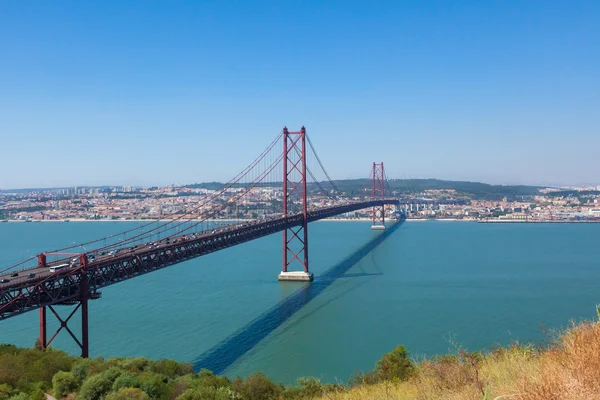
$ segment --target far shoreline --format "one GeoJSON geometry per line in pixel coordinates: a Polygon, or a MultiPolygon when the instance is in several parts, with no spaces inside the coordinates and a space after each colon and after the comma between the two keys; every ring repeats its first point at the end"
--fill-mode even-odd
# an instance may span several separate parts
{"type": "MultiPolygon", "coordinates": [[[[208,220],[186,219],[175,220],[173,219],[83,219],[64,219],[62,220],[0,220],[0,223],[49,223],[92,222],[101,222],[105,223],[114,222],[118,223],[129,222],[153,223],[170,222],[205,223],[223,223],[227,222],[238,223],[253,221],[249,219],[214,219],[208,220]]],[[[419,218],[408,218],[403,220],[407,222],[426,222],[430,221],[449,222],[466,222],[490,224],[510,224],[514,223],[523,224],[556,223],[565,224],[600,223],[600,220],[560,221],[562,220],[484,220],[468,219],[446,218],[429,219],[419,218]]],[[[371,222],[372,218],[326,218],[314,222],[371,222]]],[[[387,220],[395,222],[398,220],[387,220]]]]}

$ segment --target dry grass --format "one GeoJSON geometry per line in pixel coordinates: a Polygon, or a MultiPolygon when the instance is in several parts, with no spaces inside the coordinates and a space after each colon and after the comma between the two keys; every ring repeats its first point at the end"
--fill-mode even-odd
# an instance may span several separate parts
{"type": "Polygon", "coordinates": [[[358,386],[345,392],[325,394],[321,399],[336,400],[354,400],[365,399],[382,400],[433,399],[456,400],[505,400],[581,400],[600,399],[600,324],[589,322],[573,326],[558,337],[556,341],[545,349],[537,350],[530,347],[516,346],[498,349],[484,356],[464,353],[435,360],[425,360],[419,364],[414,375],[408,381],[383,383],[358,386]]]}

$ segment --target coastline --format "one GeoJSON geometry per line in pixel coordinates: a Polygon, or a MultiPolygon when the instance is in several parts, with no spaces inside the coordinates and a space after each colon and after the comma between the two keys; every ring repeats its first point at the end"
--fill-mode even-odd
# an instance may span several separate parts
{"type": "MultiPolygon", "coordinates": [[[[584,223],[600,223],[600,220],[582,220],[576,221],[554,220],[484,220],[468,219],[446,218],[431,219],[419,218],[407,218],[403,220],[409,222],[425,222],[429,221],[452,222],[498,223],[518,223],[522,224],[539,223],[571,223],[575,224],[584,223]]],[[[173,219],[95,219],[64,219],[62,220],[0,220],[0,223],[54,223],[77,222],[103,222],[105,223],[112,222],[173,222],[173,219]]],[[[208,220],[188,219],[181,219],[176,222],[187,222],[191,223],[198,222],[207,222],[211,223],[228,222],[234,222],[239,223],[253,221],[250,219],[212,219],[208,220]]],[[[372,218],[326,218],[318,221],[335,222],[369,222],[372,218]]],[[[391,219],[387,221],[397,221],[391,219]]]]}

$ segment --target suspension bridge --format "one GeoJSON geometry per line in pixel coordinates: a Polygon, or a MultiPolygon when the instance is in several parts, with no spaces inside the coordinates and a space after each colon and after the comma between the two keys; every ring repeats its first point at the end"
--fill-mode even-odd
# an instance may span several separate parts
{"type": "Polygon", "coordinates": [[[303,127],[298,131],[292,132],[285,128],[255,160],[235,177],[218,189],[206,192],[202,198],[184,204],[184,210],[138,226],[123,232],[94,240],[40,253],[35,256],[0,270],[0,321],[31,311],[39,310],[39,343],[42,348],[48,347],[58,333],[65,329],[80,348],[82,357],[89,356],[88,323],[88,301],[100,298],[104,287],[207,254],[282,231],[282,269],[277,278],[284,281],[313,281],[313,275],[309,269],[308,223],[363,209],[371,209],[372,230],[386,229],[386,207],[397,206],[400,200],[386,196],[387,182],[383,162],[371,164],[370,185],[362,194],[350,198],[339,191],[324,167],[303,127]],[[79,309],[81,313],[81,334],[79,339],[69,327],[69,321],[79,309]],[[47,329],[48,310],[60,321],[60,328],[49,337],[47,329]],[[58,305],[75,306],[64,320],[54,308],[58,305]],[[310,169],[314,161],[319,169],[310,169]]]}

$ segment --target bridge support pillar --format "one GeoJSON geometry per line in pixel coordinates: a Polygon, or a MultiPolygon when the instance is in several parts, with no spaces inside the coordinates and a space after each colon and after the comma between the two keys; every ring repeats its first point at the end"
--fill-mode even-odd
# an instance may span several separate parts
{"type": "MultiPolygon", "coordinates": [[[[40,334],[39,341],[42,349],[47,349],[62,329],[65,329],[81,349],[81,357],[88,358],[89,356],[88,321],[88,280],[86,271],[88,263],[87,256],[83,253],[80,257],[80,262],[82,270],[80,285],[80,296],[79,301],[75,301],[75,307],[71,312],[66,319],[63,319],[54,308],[54,306],[40,307],[40,334]],[[46,309],[48,308],[60,322],[60,326],[50,339],[47,341],[47,320],[46,309]],[[78,309],[81,309],[81,342],[69,327],[68,323],[78,309]]],[[[66,304],[73,304],[72,301],[66,304]]]]}
{"type": "Polygon", "coordinates": [[[386,230],[385,221],[385,205],[382,203],[385,199],[385,175],[383,162],[379,163],[374,162],[372,169],[372,200],[382,200],[381,206],[374,206],[372,210],[372,230],[386,230]]]}
{"type": "Polygon", "coordinates": [[[283,248],[282,271],[277,278],[281,281],[313,281],[313,274],[309,272],[308,243],[308,229],[306,162],[306,131],[303,126],[299,132],[289,132],[285,126],[283,132],[283,214],[302,214],[302,220],[299,226],[292,227],[283,231],[283,248]],[[302,267],[302,271],[288,271],[289,266],[297,261],[302,267]],[[300,201],[300,207],[297,206],[300,201]]]}
{"type": "Polygon", "coordinates": [[[41,307],[39,310],[39,319],[40,321],[39,326],[40,330],[39,343],[40,347],[42,350],[46,349],[47,345],[47,330],[46,307],[41,307]]]}
{"type": "Polygon", "coordinates": [[[81,332],[81,339],[82,337],[81,346],[82,353],[81,357],[85,358],[89,358],[89,349],[88,326],[88,276],[86,271],[87,265],[88,260],[86,255],[82,255],[81,260],[81,268],[83,269],[83,273],[81,276],[81,287],[80,291],[81,295],[80,299],[81,309],[81,319],[82,325],[81,332]]]}

